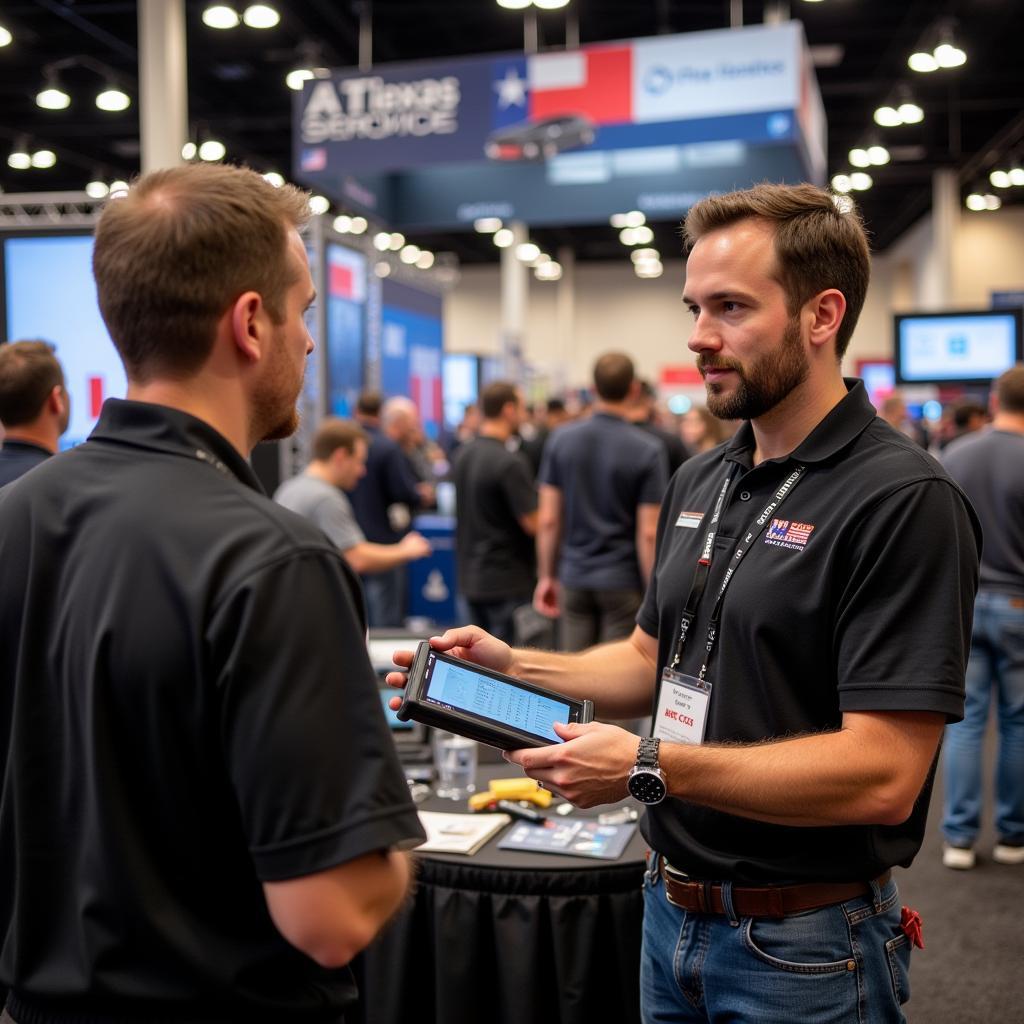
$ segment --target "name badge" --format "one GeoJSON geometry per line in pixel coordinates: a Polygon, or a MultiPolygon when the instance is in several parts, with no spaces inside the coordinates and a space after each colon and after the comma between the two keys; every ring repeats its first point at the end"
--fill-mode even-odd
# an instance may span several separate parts
{"type": "Polygon", "coordinates": [[[707,723],[707,716],[711,692],[711,683],[666,667],[662,674],[658,704],[652,736],[669,742],[699,745],[703,742],[707,723]]]}

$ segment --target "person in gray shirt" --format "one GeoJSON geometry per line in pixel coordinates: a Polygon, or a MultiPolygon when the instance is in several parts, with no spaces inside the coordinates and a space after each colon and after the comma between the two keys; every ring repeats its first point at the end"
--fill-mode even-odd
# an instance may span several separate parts
{"type": "Polygon", "coordinates": [[[994,692],[999,734],[996,774],[995,823],[999,838],[992,855],[997,863],[1024,865],[1024,364],[1006,371],[995,383],[992,429],[975,432],[949,443],[942,456],[944,467],[969,496],[981,521],[984,538],[969,660],[966,675],[966,706],[963,720],[947,727],[944,748],[944,865],[956,869],[971,869],[976,861],[974,846],[979,832],[982,802],[982,747],[994,692]]]}
{"type": "Polygon", "coordinates": [[[352,490],[366,471],[368,445],[366,433],[355,423],[332,417],[321,422],[313,441],[313,459],[303,473],[284,482],[274,494],[274,501],[315,522],[341,552],[348,564],[359,574],[381,572],[427,556],[432,551],[429,542],[416,531],[408,533],[395,544],[383,544],[367,541],[357,521],[345,492],[352,490]]]}

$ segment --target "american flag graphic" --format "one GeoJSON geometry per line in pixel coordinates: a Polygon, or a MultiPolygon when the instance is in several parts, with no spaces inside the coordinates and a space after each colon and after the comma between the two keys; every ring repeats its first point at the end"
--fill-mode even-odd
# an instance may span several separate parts
{"type": "Polygon", "coordinates": [[[777,541],[792,544],[802,548],[806,545],[810,535],[815,528],[812,524],[779,519],[773,519],[768,529],[766,539],[768,541],[777,541]]]}

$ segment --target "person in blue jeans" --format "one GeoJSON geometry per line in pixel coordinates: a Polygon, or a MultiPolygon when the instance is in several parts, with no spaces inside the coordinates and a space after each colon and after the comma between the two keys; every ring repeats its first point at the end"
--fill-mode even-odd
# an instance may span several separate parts
{"type": "MultiPolygon", "coordinates": [[[[566,695],[593,700],[600,722],[553,725],[561,742],[504,755],[547,789],[584,808],[632,796],[647,807],[641,827],[650,849],[641,962],[641,1014],[646,1024],[883,1024],[903,1022],[912,946],[920,940],[919,917],[900,903],[892,868],[911,864],[922,843],[942,728],[961,717],[981,536],[966,495],[932,457],[877,416],[861,381],[842,378],[840,363],[866,293],[870,256],[860,219],[816,186],[761,185],[696,203],[684,223],[688,258],[683,300],[695,321],[690,340],[715,416],[745,420],[734,438],[683,463],[661,503],[654,569],[631,636],[571,654],[512,648],[472,625],[449,630],[431,646],[566,695]],[[654,713],[652,735],[640,735],[608,722],[654,713]]],[[[395,663],[407,667],[413,652],[398,652],[395,663]]]]}
{"type": "Polygon", "coordinates": [[[994,699],[998,733],[994,814],[998,840],[991,855],[998,864],[1024,865],[1024,365],[1016,365],[997,379],[993,395],[994,418],[990,429],[966,436],[950,444],[942,455],[946,469],[968,494],[981,520],[985,538],[966,683],[965,719],[947,727],[944,752],[944,864],[952,869],[971,869],[976,863],[975,843],[980,830],[984,785],[982,759],[983,743],[994,699]]]}

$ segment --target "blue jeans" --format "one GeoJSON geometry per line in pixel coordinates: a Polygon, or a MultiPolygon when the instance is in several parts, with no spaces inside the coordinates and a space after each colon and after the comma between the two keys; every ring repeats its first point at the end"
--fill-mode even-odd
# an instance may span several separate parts
{"type": "Polygon", "coordinates": [[[835,905],[782,918],[741,918],[733,925],[725,915],[690,913],[667,902],[661,877],[648,871],[644,881],[643,945],[641,959],[641,1016],[644,1024],[691,1022],[742,1024],[883,1024],[906,1021],[900,1006],[909,999],[910,941],[900,927],[901,910],[895,881],[877,890],[877,904],[869,894],[835,905]]]}
{"type": "Polygon", "coordinates": [[[966,677],[966,702],[964,720],[946,727],[944,750],[944,814],[942,830],[949,843],[966,847],[973,844],[979,832],[983,797],[982,750],[992,697],[995,692],[999,740],[995,782],[995,825],[1001,839],[1013,845],[1024,845],[1024,599],[983,589],[976,597],[971,648],[966,677]]]}
{"type": "Polygon", "coordinates": [[[386,628],[403,627],[405,620],[405,602],[407,571],[406,566],[400,566],[377,573],[361,576],[369,628],[386,628]]]}
{"type": "Polygon", "coordinates": [[[504,641],[510,645],[514,644],[514,614],[517,608],[530,603],[530,596],[493,601],[467,601],[471,622],[479,626],[492,635],[504,641]]]}

